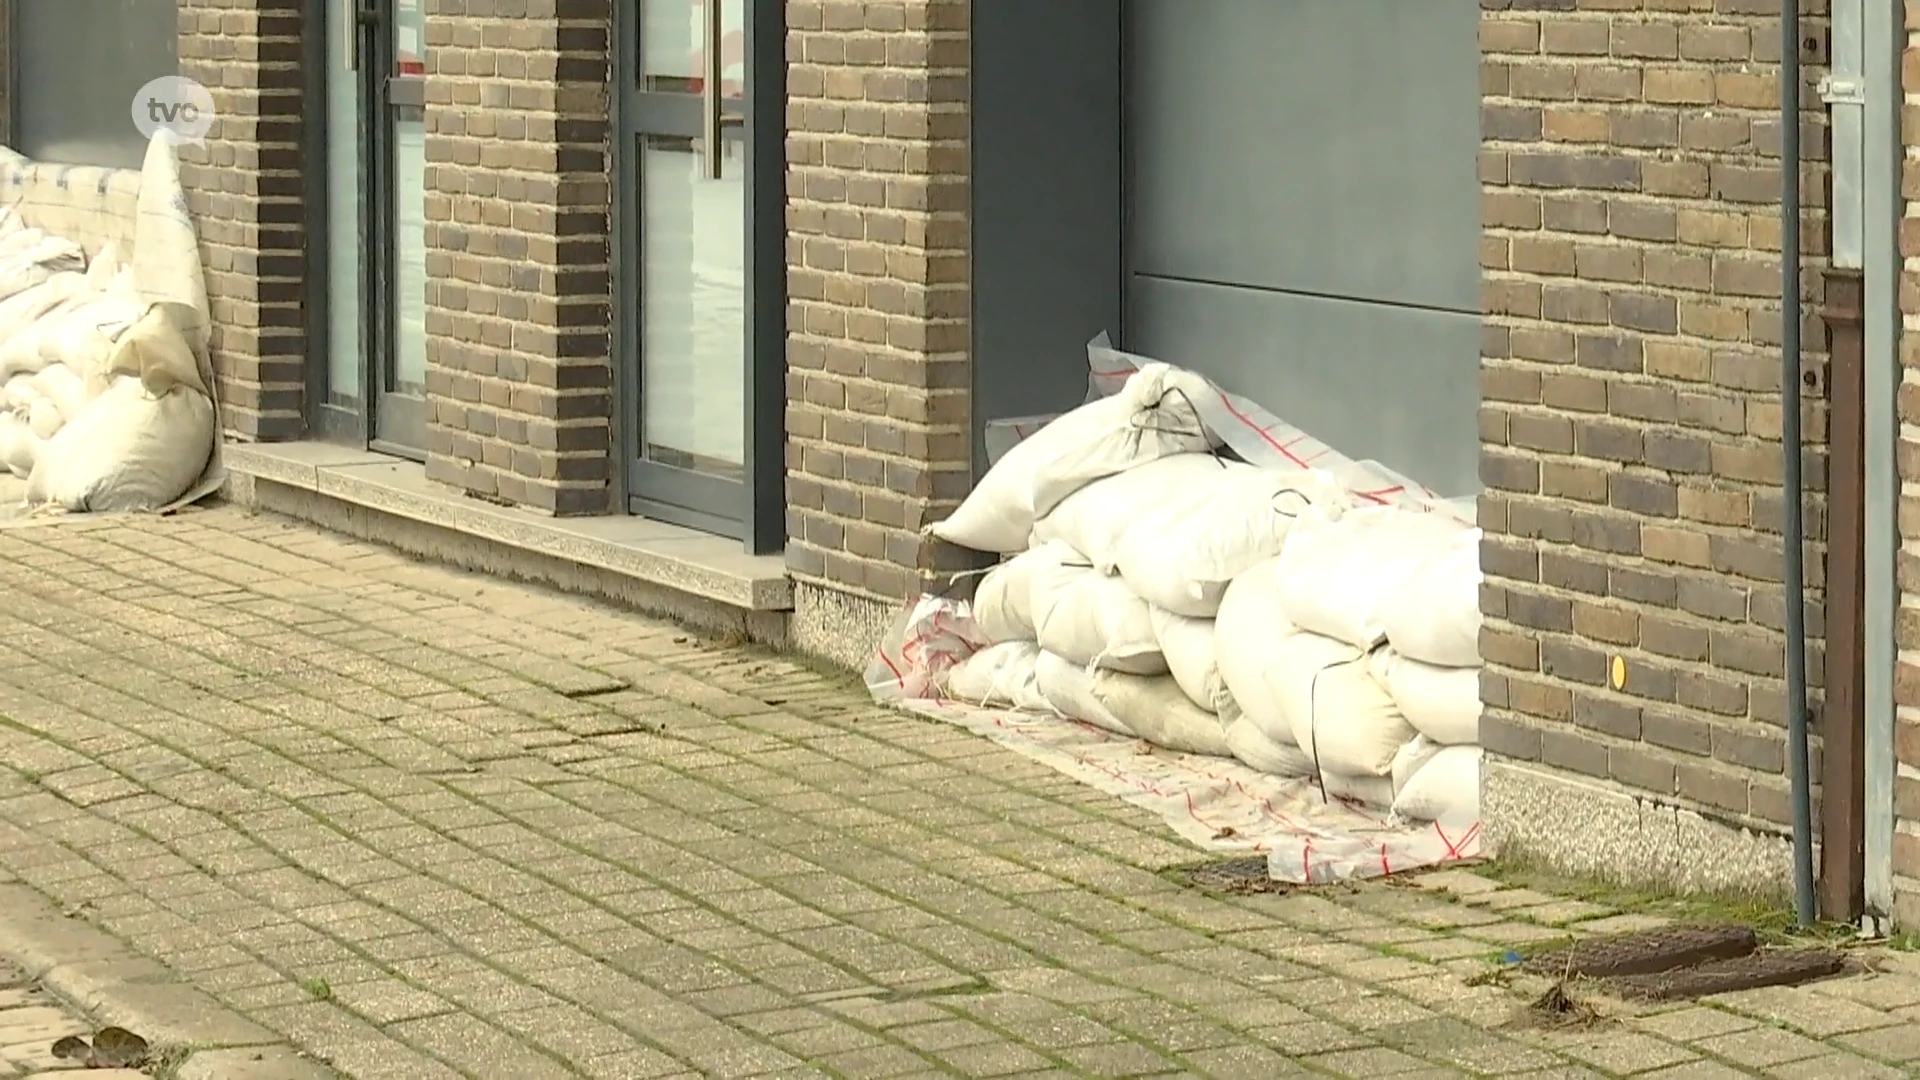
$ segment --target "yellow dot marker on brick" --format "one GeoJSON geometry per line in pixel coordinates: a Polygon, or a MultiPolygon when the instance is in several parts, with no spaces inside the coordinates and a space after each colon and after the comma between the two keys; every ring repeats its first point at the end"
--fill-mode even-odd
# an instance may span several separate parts
{"type": "Polygon", "coordinates": [[[1627,676],[1626,662],[1622,656],[1616,655],[1611,658],[1610,667],[1610,681],[1612,686],[1616,691],[1623,690],[1627,676]]]}

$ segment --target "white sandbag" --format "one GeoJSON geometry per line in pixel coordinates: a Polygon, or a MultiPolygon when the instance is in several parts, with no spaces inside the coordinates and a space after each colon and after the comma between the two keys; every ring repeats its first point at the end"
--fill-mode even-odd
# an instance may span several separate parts
{"type": "Polygon", "coordinates": [[[65,238],[48,235],[37,229],[27,229],[0,240],[0,299],[9,298],[43,283],[59,273],[83,271],[85,265],[84,253],[79,245],[65,238]]]}
{"type": "Polygon", "coordinates": [[[1208,453],[1179,453],[1153,460],[1090,483],[1071,494],[1036,522],[1032,533],[1035,543],[1064,541],[1102,572],[1114,572],[1121,538],[1139,519],[1146,508],[1189,505],[1206,494],[1205,483],[1222,475],[1227,468],[1248,469],[1252,467],[1228,462],[1208,453]]]}
{"type": "Polygon", "coordinates": [[[41,442],[30,430],[20,416],[11,411],[0,411],[0,463],[13,475],[23,479],[30,476],[41,447],[41,442]]]}
{"type": "Polygon", "coordinates": [[[1421,766],[1401,787],[1393,803],[1393,814],[1404,819],[1447,823],[1478,821],[1481,811],[1480,794],[1482,753],[1480,747],[1457,745],[1442,748],[1421,766]]]}
{"type": "Polygon", "coordinates": [[[0,303],[0,381],[18,374],[36,372],[46,365],[41,357],[39,338],[31,335],[30,330],[51,314],[84,301],[88,296],[84,274],[75,273],[56,274],[42,284],[9,297],[0,303]]]}
{"type": "Polygon", "coordinates": [[[994,567],[983,576],[976,589],[972,607],[972,614],[977,627],[987,641],[995,643],[1038,640],[1032,605],[1034,579],[1041,571],[1056,569],[1062,561],[1073,556],[1073,551],[1060,544],[1046,544],[1024,552],[994,567]]]}
{"type": "Polygon", "coordinates": [[[1252,720],[1270,740],[1292,746],[1294,737],[1277,700],[1264,679],[1264,671],[1275,662],[1277,650],[1297,629],[1280,614],[1278,573],[1279,559],[1262,562],[1236,578],[1225,591],[1214,625],[1214,652],[1216,666],[1237,713],[1252,720]]]}
{"type": "Polygon", "coordinates": [[[1293,735],[1293,740],[1322,771],[1355,776],[1388,776],[1397,750],[1417,734],[1395,707],[1391,698],[1372,676],[1364,655],[1346,643],[1302,631],[1287,638],[1276,651],[1275,661],[1263,674],[1293,735]]]}
{"type": "Polygon", "coordinates": [[[1111,714],[1141,739],[1155,746],[1187,753],[1224,757],[1231,756],[1221,719],[1193,703],[1170,676],[1145,676],[1100,670],[1094,674],[1094,691],[1111,714]]]}
{"type": "Polygon", "coordinates": [[[1222,757],[1230,756],[1224,729],[1217,718],[1193,705],[1169,676],[1144,676],[1104,670],[1090,671],[1062,657],[1043,651],[1036,666],[1038,685],[1053,709],[1061,715],[1079,720],[1171,750],[1222,757]]]}
{"type": "Polygon", "coordinates": [[[1215,625],[1213,620],[1188,618],[1157,608],[1149,608],[1156,639],[1172,676],[1191,701],[1206,711],[1227,720],[1235,710],[1215,657],[1215,625]]]}
{"type": "Polygon", "coordinates": [[[1358,776],[1327,772],[1321,772],[1318,777],[1318,783],[1327,797],[1347,800],[1384,812],[1389,811],[1395,796],[1392,780],[1387,776],[1358,776]]]}
{"type": "Polygon", "coordinates": [[[177,385],[208,396],[209,390],[200,372],[198,362],[184,333],[175,323],[174,309],[166,305],[147,305],[136,321],[115,339],[104,365],[109,375],[124,375],[139,378],[150,396],[161,397],[177,385]]]}
{"type": "Polygon", "coordinates": [[[1385,600],[1380,619],[1387,639],[1400,654],[1421,662],[1442,667],[1477,667],[1481,662],[1478,639],[1481,622],[1479,591],[1483,579],[1479,560],[1482,531],[1476,528],[1463,530],[1436,559],[1416,570],[1385,600]]]}
{"type": "Polygon", "coordinates": [[[1036,663],[1036,682],[1049,707],[1060,716],[1084,722],[1121,735],[1132,736],[1133,732],[1110,711],[1095,690],[1095,674],[1085,667],[1054,654],[1043,651],[1036,663]]]}
{"type": "Polygon", "coordinates": [[[1039,566],[1034,573],[1031,608],[1040,647],[1078,664],[1142,675],[1166,674],[1168,667],[1154,633],[1150,606],[1133,593],[1120,579],[1104,575],[1083,564],[1062,563],[1039,566]]]}
{"type": "Polygon", "coordinates": [[[1253,566],[1282,553],[1293,519],[1309,506],[1343,508],[1347,497],[1330,475],[1311,470],[1271,471],[1235,463],[1188,481],[1185,493],[1136,503],[1138,517],[1119,539],[1115,561],[1118,572],[1145,600],[1175,613],[1198,618],[1213,618],[1229,583],[1253,566]]]}
{"type": "Polygon", "coordinates": [[[1417,736],[1396,751],[1389,775],[1396,793],[1404,789],[1413,776],[1444,748],[1440,745],[1422,736],[1417,736]]]}
{"type": "Polygon", "coordinates": [[[1478,668],[1440,667],[1414,660],[1390,648],[1378,650],[1370,660],[1375,680],[1385,687],[1399,710],[1421,735],[1440,745],[1477,744],[1482,709],[1478,668]]]}
{"type": "Polygon", "coordinates": [[[34,384],[34,375],[20,374],[7,379],[4,384],[0,384],[0,405],[6,409],[20,414],[23,418],[33,404],[44,397],[34,384]]]}
{"type": "Polygon", "coordinates": [[[108,360],[115,348],[117,335],[123,335],[142,311],[142,306],[132,299],[108,293],[93,295],[79,303],[51,313],[42,320],[36,337],[42,364],[65,366],[84,381],[93,383],[98,388],[104,388],[108,360]]]}
{"type": "Polygon", "coordinates": [[[1279,569],[1282,607],[1289,620],[1300,627],[1363,648],[1372,648],[1386,639],[1382,618],[1390,601],[1413,574],[1451,550],[1468,526],[1449,515],[1385,507],[1371,507],[1340,513],[1312,507],[1301,513],[1290,531],[1279,569]]]}
{"type": "Polygon", "coordinates": [[[985,707],[1043,711],[1049,708],[1047,699],[1039,689],[1036,669],[1041,650],[1033,642],[1012,641],[994,645],[975,653],[946,672],[942,695],[949,700],[985,707]]]}
{"type": "Polygon", "coordinates": [[[1093,481],[1170,454],[1205,450],[1212,444],[1191,403],[1208,390],[1208,384],[1197,376],[1158,363],[1142,366],[1118,393],[1087,403],[1055,419],[1010,449],[980,480],[975,489],[950,517],[929,527],[928,532],[939,539],[975,550],[1009,553],[1027,548],[1036,521],[1068,496],[1093,481]]]}
{"type": "Polygon", "coordinates": [[[31,405],[27,413],[28,426],[35,436],[44,441],[52,438],[65,425],[65,418],[56,405],[52,401],[43,397],[31,405]]]}
{"type": "Polygon", "coordinates": [[[1291,778],[1310,776],[1314,771],[1312,762],[1296,746],[1271,740],[1249,719],[1244,716],[1227,724],[1225,730],[1226,744],[1231,755],[1249,767],[1266,774],[1291,778]]]}
{"type": "Polygon", "coordinates": [[[82,410],[92,398],[85,380],[64,364],[52,364],[35,375],[27,377],[34,390],[57,409],[63,421],[70,420],[82,410]]]}
{"type": "Polygon", "coordinates": [[[214,447],[216,416],[210,399],[182,386],[159,398],[150,397],[139,379],[120,378],[44,445],[30,477],[27,496],[29,504],[53,504],[71,511],[133,511],[159,509],[185,494],[204,470],[214,447]]]}

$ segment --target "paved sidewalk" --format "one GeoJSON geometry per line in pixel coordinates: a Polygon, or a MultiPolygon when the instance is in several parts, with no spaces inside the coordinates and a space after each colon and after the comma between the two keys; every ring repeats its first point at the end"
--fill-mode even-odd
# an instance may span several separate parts
{"type": "Polygon", "coordinates": [[[172,518],[0,529],[0,883],[22,881],[352,1078],[540,1080],[545,1077],[1022,1075],[1871,1077],[1908,1075],[1920,1052],[1920,965],[1889,956],[1884,972],[1795,991],[1759,992],[1569,1029],[1515,1025],[1517,995],[1482,976],[1504,948],[1638,919],[1456,873],[1407,887],[1225,898],[1179,886],[1158,872],[1198,856],[1146,815],[965,733],[874,708],[846,681],[747,650],[697,643],[671,627],[567,598],[431,566],[274,518],[220,507],[172,518]]]}

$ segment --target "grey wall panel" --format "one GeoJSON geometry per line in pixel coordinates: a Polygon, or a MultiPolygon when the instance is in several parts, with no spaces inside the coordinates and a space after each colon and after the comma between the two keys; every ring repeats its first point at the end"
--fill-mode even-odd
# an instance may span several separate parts
{"type": "Polygon", "coordinates": [[[14,0],[11,50],[16,65],[15,148],[30,157],[53,162],[135,168],[143,163],[147,141],[132,120],[136,94],[149,80],[177,74],[178,13],[176,0],[14,0]]]}
{"type": "Polygon", "coordinates": [[[1479,316],[1135,277],[1130,295],[1129,349],[1202,372],[1354,458],[1378,460],[1450,497],[1478,491],[1479,316]]]}
{"type": "Polygon", "coordinates": [[[1132,205],[1127,257],[1132,268],[1161,276],[1236,283],[1466,311],[1477,311],[1479,202],[1476,162],[1479,137],[1479,0],[1131,0],[1127,115],[1132,205]]]}
{"type": "Polygon", "coordinates": [[[1085,342],[1100,330],[1118,330],[1121,313],[1121,7],[1112,0],[977,0],[973,7],[972,195],[974,458],[980,471],[986,459],[979,437],[989,419],[1065,410],[1084,399],[1087,381],[1085,342]]]}

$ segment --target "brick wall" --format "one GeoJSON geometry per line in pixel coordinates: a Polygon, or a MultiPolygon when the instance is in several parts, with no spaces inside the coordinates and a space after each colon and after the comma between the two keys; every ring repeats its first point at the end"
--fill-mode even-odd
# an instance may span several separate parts
{"type": "Polygon", "coordinates": [[[302,0],[179,0],[179,72],[211,89],[219,117],[205,147],[180,147],[182,179],[200,238],[212,317],[211,355],[219,381],[225,424],[237,438],[262,440],[296,438],[304,431],[304,167],[302,101],[308,74],[302,69],[302,0]]]}
{"type": "Polygon", "coordinates": [[[789,190],[788,566],[797,581],[894,603],[910,594],[919,567],[933,568],[934,555],[917,530],[955,506],[970,482],[968,327],[968,0],[789,0],[789,190]]]}
{"type": "MultiPolygon", "coordinates": [[[[1778,0],[1483,0],[1483,248],[1485,323],[1482,389],[1485,657],[1483,738],[1490,752],[1488,829],[1496,840],[1529,836],[1528,810],[1497,796],[1502,762],[1530,766],[1514,775],[1574,777],[1702,812],[1708,820],[1776,832],[1789,820],[1784,740],[1779,270],[1778,0]],[[1625,686],[1609,685],[1612,658],[1625,661],[1625,686]]],[[[1807,482],[1817,493],[1823,482],[1819,289],[1824,169],[1806,168],[1806,272],[1807,482]]],[[[1821,104],[1811,90],[1825,46],[1824,3],[1814,0],[1807,23],[1806,157],[1824,156],[1821,104]]],[[[1808,506],[1809,667],[1818,685],[1822,524],[1818,497],[1808,506]]],[[[1613,872],[1634,876],[1638,869],[1632,851],[1608,854],[1613,872]]]]}
{"type": "Polygon", "coordinates": [[[1901,352],[1903,378],[1897,403],[1901,432],[1898,456],[1901,496],[1898,520],[1904,545],[1898,556],[1897,574],[1904,602],[1896,624],[1897,666],[1895,680],[1897,770],[1894,791],[1896,822],[1893,849],[1897,925],[1908,930],[1920,926],[1920,621],[1914,614],[1920,595],[1920,559],[1916,558],[1913,542],[1920,539],[1920,441],[1911,425],[1920,424],[1920,131],[1913,119],[1920,106],[1920,0],[1908,0],[1905,7],[1907,35],[1902,67],[1907,119],[1903,127],[1907,149],[1901,180],[1903,197],[1908,199],[1900,233],[1900,251],[1905,264],[1899,294],[1905,329],[1901,352]]]}
{"type": "Polygon", "coordinates": [[[613,400],[610,354],[609,113],[612,0],[560,0],[518,5],[427,0],[428,476],[473,494],[558,514],[595,514],[609,512],[613,400]]]}

